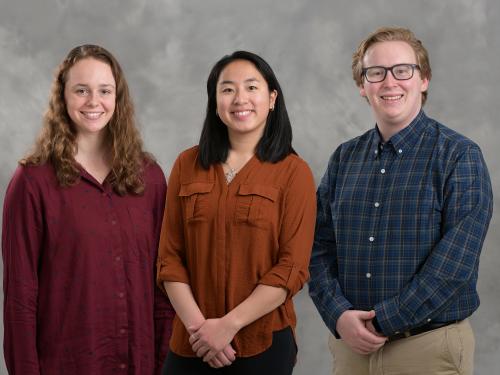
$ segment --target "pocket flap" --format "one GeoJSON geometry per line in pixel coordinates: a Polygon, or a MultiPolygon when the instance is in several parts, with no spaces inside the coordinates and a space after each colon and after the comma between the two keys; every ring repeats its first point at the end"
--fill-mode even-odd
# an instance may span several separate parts
{"type": "Polygon", "coordinates": [[[239,188],[238,195],[258,195],[262,197],[266,198],[274,202],[278,199],[279,193],[279,189],[275,187],[271,186],[250,184],[242,184],[239,188]]]}
{"type": "Polygon", "coordinates": [[[212,191],[214,184],[213,182],[194,182],[192,183],[182,184],[180,188],[180,190],[178,196],[190,196],[194,194],[201,193],[207,193],[211,191],[212,191]]]}

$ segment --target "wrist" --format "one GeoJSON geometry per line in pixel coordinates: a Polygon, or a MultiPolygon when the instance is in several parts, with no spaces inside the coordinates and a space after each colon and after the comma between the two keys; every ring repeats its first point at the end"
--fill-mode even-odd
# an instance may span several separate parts
{"type": "Polygon", "coordinates": [[[236,316],[238,315],[233,312],[229,312],[229,313],[225,315],[222,319],[229,329],[235,333],[237,333],[242,327],[243,329],[243,322],[236,316]]]}

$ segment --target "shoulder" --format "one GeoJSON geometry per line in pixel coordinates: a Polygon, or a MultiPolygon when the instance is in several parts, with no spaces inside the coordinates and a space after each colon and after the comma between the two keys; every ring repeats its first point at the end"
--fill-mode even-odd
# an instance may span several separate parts
{"type": "Polygon", "coordinates": [[[473,141],[467,137],[454,130],[431,118],[428,118],[428,125],[426,129],[426,135],[429,142],[436,142],[438,149],[438,153],[442,158],[449,159],[457,159],[466,153],[481,153],[480,147],[473,141]]]}
{"type": "Polygon", "coordinates": [[[27,196],[40,197],[47,193],[46,192],[58,190],[59,187],[53,167],[49,164],[32,166],[28,165],[18,165],[8,185],[5,198],[5,201],[26,199],[27,196]]]}
{"type": "Polygon", "coordinates": [[[147,160],[149,161],[145,161],[143,173],[143,177],[145,181],[146,185],[149,181],[149,183],[165,183],[165,176],[161,168],[156,161],[152,160],[147,160]]]}

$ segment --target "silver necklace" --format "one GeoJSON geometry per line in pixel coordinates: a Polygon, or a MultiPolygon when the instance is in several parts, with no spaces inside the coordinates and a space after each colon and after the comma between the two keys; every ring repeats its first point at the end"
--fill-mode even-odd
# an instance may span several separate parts
{"type": "Polygon", "coordinates": [[[224,173],[227,184],[228,184],[233,180],[237,173],[236,169],[232,168],[228,163],[224,162],[223,165],[226,165],[228,169],[228,171],[224,173]]]}

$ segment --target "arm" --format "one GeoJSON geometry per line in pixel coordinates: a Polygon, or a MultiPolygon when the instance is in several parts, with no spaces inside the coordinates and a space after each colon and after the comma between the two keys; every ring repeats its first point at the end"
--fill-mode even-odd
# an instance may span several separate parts
{"type": "Polygon", "coordinates": [[[386,341],[386,337],[380,337],[367,329],[367,325],[376,315],[372,312],[354,310],[352,305],[345,297],[338,279],[338,267],[336,255],[336,248],[335,235],[331,209],[331,203],[335,197],[335,183],[340,161],[340,147],[331,157],[326,173],[323,177],[317,192],[317,213],[315,235],[310,266],[311,279],[309,283],[309,293],[327,327],[337,338],[341,337],[352,350],[360,354],[367,354],[380,348],[386,341]]]}
{"type": "Polygon", "coordinates": [[[398,295],[375,305],[377,320],[383,332],[390,333],[410,327],[422,324],[438,315],[471,283],[475,284],[480,253],[492,213],[492,191],[488,172],[478,146],[471,146],[459,155],[444,185],[444,200],[442,212],[442,237],[435,245],[421,269],[398,295]]]}
{"type": "Polygon", "coordinates": [[[9,374],[35,375],[40,373],[37,349],[37,328],[38,266],[43,235],[43,222],[40,205],[40,199],[30,185],[23,168],[19,167],[8,187],[4,203],[2,241],[2,249],[4,269],[4,352],[6,364],[9,374]]]}
{"type": "MultiPolygon", "coordinates": [[[[169,187],[167,191],[166,206],[164,213],[162,228],[160,237],[159,252],[157,266],[157,279],[159,287],[167,293],[176,313],[190,334],[194,333],[193,326],[198,326],[206,320],[195,300],[190,286],[189,273],[185,266],[183,217],[181,204],[178,197],[178,193],[180,189],[180,162],[178,158],[173,167],[169,180],[169,187]]],[[[209,363],[214,367],[219,367],[230,364],[235,359],[232,347],[228,344],[220,354],[209,363]]]]}
{"type": "MultiPolygon", "coordinates": [[[[160,374],[165,359],[169,350],[169,344],[172,328],[172,322],[175,312],[167,297],[161,292],[160,288],[154,285],[154,324],[155,346],[155,374],[160,374]]],[[[161,183],[159,182],[155,185],[154,208],[154,213],[155,237],[157,241],[156,246],[157,250],[161,227],[161,222],[164,210],[166,191],[167,186],[162,171],[161,174],[161,183]]],[[[153,266],[156,274],[156,265],[153,266]]]]}
{"type": "Polygon", "coordinates": [[[308,166],[301,161],[293,173],[284,192],[283,219],[279,239],[279,252],[277,262],[259,281],[257,286],[245,300],[222,318],[218,319],[208,319],[196,332],[193,348],[198,348],[198,354],[205,354],[205,359],[209,359],[222,347],[229,342],[239,330],[273,310],[295,295],[302,287],[308,277],[308,265],[314,230],[315,206],[315,191],[313,176],[308,166]]]}
{"type": "Polygon", "coordinates": [[[309,293],[324,322],[333,334],[338,337],[336,329],[338,320],[344,312],[353,308],[353,306],[345,297],[338,279],[338,267],[336,251],[336,241],[331,209],[331,203],[335,198],[336,179],[339,167],[341,146],[335,152],[330,159],[328,167],[326,172],[322,179],[317,191],[317,212],[315,234],[310,265],[309,268],[311,276],[309,284],[309,293]]]}

